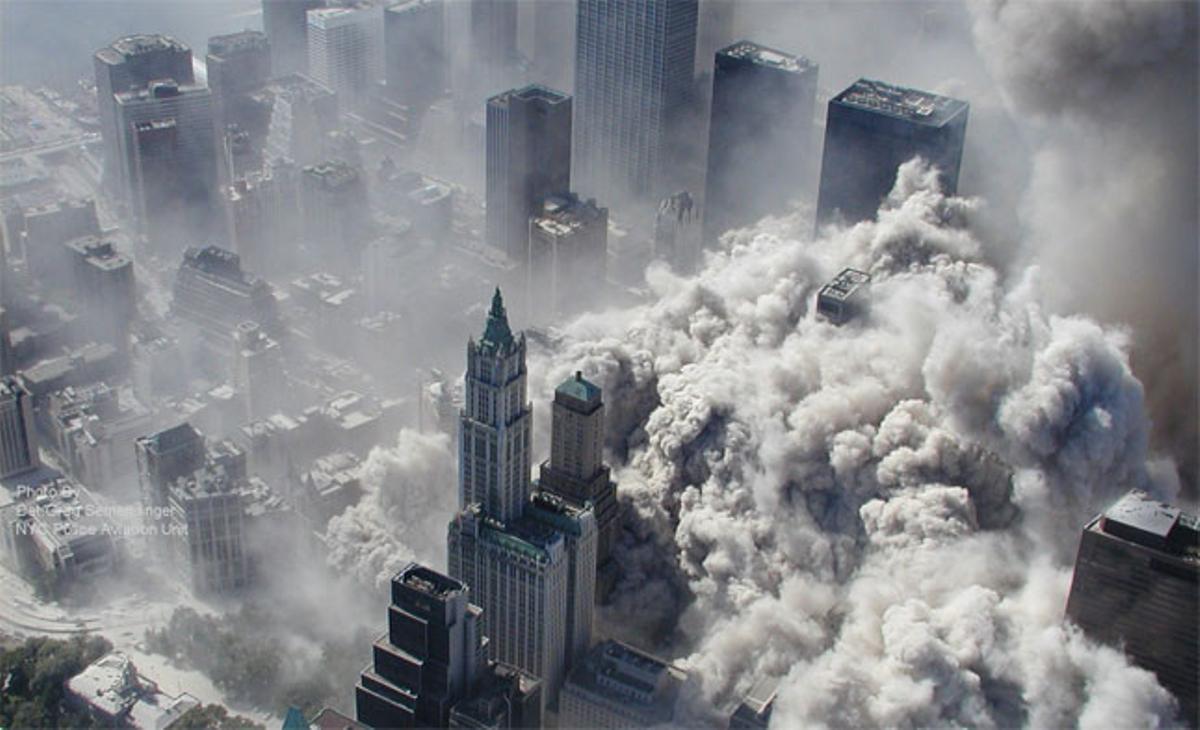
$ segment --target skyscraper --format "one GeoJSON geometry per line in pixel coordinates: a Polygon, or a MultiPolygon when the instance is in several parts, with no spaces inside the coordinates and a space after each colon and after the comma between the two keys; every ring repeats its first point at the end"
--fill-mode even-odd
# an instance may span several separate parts
{"type": "Polygon", "coordinates": [[[308,10],[320,7],[324,4],[323,0],[262,0],[263,27],[269,41],[273,72],[279,76],[295,72],[306,73],[308,68],[307,41],[307,21],[306,14],[308,10]]]}
{"type": "Polygon", "coordinates": [[[849,224],[874,217],[880,204],[894,186],[898,167],[917,155],[938,167],[944,192],[956,194],[969,108],[966,102],[925,92],[865,79],[861,79],[829,101],[818,198],[817,221],[821,225],[839,219],[849,224]]]}
{"type": "Polygon", "coordinates": [[[690,193],[684,189],[661,200],[655,217],[653,245],[654,258],[667,262],[676,272],[689,273],[694,269],[699,258],[700,237],[699,222],[700,214],[690,193]]]}
{"type": "Polygon", "coordinates": [[[721,233],[732,228],[748,225],[766,215],[781,213],[806,190],[810,189],[811,149],[818,67],[809,60],[743,40],[716,52],[704,208],[704,246],[712,247],[721,233]]]}
{"type": "Polygon", "coordinates": [[[338,6],[315,9],[308,12],[308,39],[309,75],[334,91],[346,109],[362,109],[375,83],[383,78],[383,6],[366,0],[338,6]]]}
{"type": "Polygon", "coordinates": [[[209,38],[206,59],[207,82],[213,96],[216,110],[214,115],[220,125],[243,123],[253,108],[243,97],[265,85],[272,76],[271,54],[267,36],[260,31],[247,30],[209,38]]]}
{"type": "Polygon", "coordinates": [[[468,695],[487,667],[486,648],[480,619],[482,610],[470,602],[470,588],[466,584],[415,563],[408,563],[391,581],[391,604],[388,610],[388,630],[373,645],[374,662],[362,674],[355,690],[357,721],[376,728],[446,727],[452,706],[468,695]]]}
{"type": "Polygon", "coordinates": [[[118,125],[121,131],[117,138],[118,156],[126,183],[125,196],[131,208],[138,230],[160,254],[170,254],[182,249],[192,236],[202,239],[222,229],[215,215],[218,191],[217,176],[217,148],[210,91],[206,87],[194,85],[183,86],[171,80],[153,82],[145,88],[116,95],[118,125]]]}
{"type": "Polygon", "coordinates": [[[606,284],[608,210],[597,206],[594,200],[584,201],[573,195],[554,195],[543,199],[540,210],[528,220],[527,253],[522,262],[526,270],[526,312],[532,322],[552,322],[563,316],[579,312],[603,298],[606,284]]]}
{"type": "Polygon", "coordinates": [[[531,409],[526,400],[525,339],[512,334],[499,290],[495,292],[483,338],[469,343],[464,397],[465,407],[460,418],[460,509],[448,529],[448,574],[472,587],[484,613],[491,657],[536,675],[543,681],[545,701],[554,703],[572,652],[590,639],[596,540],[595,518],[590,504],[578,509],[551,496],[530,498],[531,409]]]}
{"type": "Polygon", "coordinates": [[[1165,688],[1171,691],[1181,704],[1183,724],[1193,726],[1200,718],[1200,631],[1196,619],[1200,605],[1197,583],[1200,572],[1200,521],[1196,516],[1156,501],[1143,492],[1130,492],[1083,529],[1065,615],[1094,639],[1121,647],[1132,662],[1154,673],[1165,688]]]}
{"type": "Polygon", "coordinates": [[[396,101],[412,106],[424,106],[441,96],[445,88],[448,64],[445,42],[445,10],[443,0],[404,0],[386,8],[384,18],[385,73],[388,93],[396,101]]]}
{"type": "Polygon", "coordinates": [[[14,377],[0,377],[0,479],[35,469],[40,465],[40,461],[33,424],[33,403],[29,394],[14,377]]]}
{"type": "Polygon", "coordinates": [[[486,197],[487,214],[486,225],[488,243],[505,252],[514,261],[523,261],[529,234],[528,222],[546,196],[569,192],[570,186],[572,104],[571,97],[543,86],[532,85],[493,96],[487,103],[486,197]]]}
{"type": "Polygon", "coordinates": [[[605,408],[600,388],[584,378],[582,372],[576,372],[574,376],[564,381],[556,388],[552,408],[551,458],[541,464],[538,485],[540,490],[553,494],[574,505],[593,504],[598,530],[597,553],[597,578],[602,590],[612,579],[615,567],[612,558],[613,545],[619,525],[617,519],[616,484],[610,479],[610,470],[602,461],[605,426],[605,408]]]}
{"type": "Polygon", "coordinates": [[[534,16],[532,72],[534,81],[552,88],[563,89],[570,93],[574,84],[575,40],[577,8],[575,0],[535,0],[533,7],[534,16]]]}
{"type": "Polygon", "coordinates": [[[674,187],[670,152],[672,127],[687,100],[691,89],[696,42],[698,5],[696,0],[578,0],[575,81],[576,118],[573,155],[575,188],[583,194],[613,203],[631,194],[637,198],[664,193],[674,187]]]}
{"type": "Polygon", "coordinates": [[[111,45],[96,52],[93,59],[102,139],[104,147],[105,173],[110,176],[114,190],[124,191],[127,184],[124,178],[125,170],[118,162],[122,159],[119,151],[119,130],[115,94],[143,88],[152,80],[173,79],[178,85],[194,84],[191,49],[170,36],[158,35],[131,35],[116,40],[111,45]]]}

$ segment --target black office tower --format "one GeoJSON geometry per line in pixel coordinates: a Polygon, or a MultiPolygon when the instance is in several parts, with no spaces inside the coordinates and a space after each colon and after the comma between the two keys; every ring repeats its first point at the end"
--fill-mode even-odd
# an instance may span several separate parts
{"type": "Polygon", "coordinates": [[[448,63],[444,36],[445,12],[443,0],[406,0],[387,7],[384,16],[385,74],[389,96],[396,101],[409,106],[422,107],[428,105],[445,91],[448,63]]]}
{"type": "Polygon", "coordinates": [[[529,237],[529,220],[547,196],[569,192],[570,186],[572,115],[572,97],[539,85],[531,85],[491,97],[487,103],[486,172],[486,233],[489,244],[505,252],[514,261],[524,261],[529,237]]]}
{"type": "Polygon", "coordinates": [[[939,168],[942,188],[949,194],[956,194],[969,107],[966,102],[921,91],[899,87],[876,81],[861,79],[829,101],[817,209],[817,224],[841,221],[849,224],[873,218],[882,202],[894,185],[898,167],[918,155],[939,168]]]}
{"type": "Polygon", "coordinates": [[[373,646],[374,663],[364,670],[355,689],[357,720],[373,728],[447,727],[453,704],[467,697],[487,668],[485,641],[480,630],[481,609],[469,602],[469,589],[465,584],[416,563],[409,563],[392,580],[387,632],[373,646]]]}
{"type": "Polygon", "coordinates": [[[324,5],[323,0],[262,0],[263,26],[269,41],[273,70],[276,75],[283,75],[296,72],[307,73],[308,69],[307,42],[307,23],[306,14],[309,9],[318,8],[324,5]]]}
{"type": "Polygon", "coordinates": [[[1130,493],[1086,526],[1082,534],[1066,611],[1067,617],[1093,638],[1122,648],[1133,663],[1154,673],[1162,685],[1179,699],[1185,724],[1194,727],[1198,724],[1198,690],[1200,683],[1198,672],[1200,632],[1198,625],[1198,580],[1200,573],[1200,522],[1196,517],[1135,491],[1130,493]]]}
{"type": "Polygon", "coordinates": [[[698,15],[697,0],[578,0],[575,79],[574,187],[582,194],[614,205],[633,200],[652,205],[664,194],[679,188],[671,136],[691,96],[698,15]]]}
{"type": "Polygon", "coordinates": [[[806,59],[743,40],[716,52],[704,208],[704,246],[712,246],[725,230],[748,225],[769,214],[778,214],[811,187],[810,174],[814,161],[811,152],[818,66],[806,59]]]}

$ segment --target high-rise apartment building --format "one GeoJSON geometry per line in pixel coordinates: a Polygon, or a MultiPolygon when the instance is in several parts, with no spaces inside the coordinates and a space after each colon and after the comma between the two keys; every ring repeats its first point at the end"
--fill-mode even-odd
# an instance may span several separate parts
{"type": "Polygon", "coordinates": [[[211,92],[204,86],[178,84],[172,80],[152,81],[146,88],[115,95],[119,131],[117,138],[118,159],[124,170],[125,194],[140,234],[147,237],[153,248],[163,254],[175,253],[185,246],[190,235],[202,239],[220,228],[214,224],[218,187],[217,145],[214,125],[211,92]]]}
{"type": "Polygon", "coordinates": [[[631,728],[666,726],[673,722],[681,687],[687,676],[683,670],[623,643],[610,640],[597,645],[573,670],[562,691],[559,720],[562,727],[579,728],[631,728]]]}
{"type": "Polygon", "coordinates": [[[29,394],[14,377],[1,377],[0,382],[0,478],[4,478],[35,469],[40,465],[40,461],[33,423],[33,403],[29,394]]]}
{"type": "Polygon", "coordinates": [[[307,38],[307,11],[324,6],[323,0],[262,0],[263,27],[269,42],[273,73],[278,76],[293,73],[305,73],[308,69],[307,38]]]}
{"type": "Polygon", "coordinates": [[[1083,529],[1066,610],[1067,617],[1092,637],[1107,644],[1121,647],[1133,663],[1154,673],[1161,684],[1179,699],[1183,724],[1193,726],[1200,720],[1200,629],[1195,617],[1200,613],[1200,593],[1196,590],[1200,572],[1200,519],[1137,491],[1129,493],[1083,529]]]}
{"type": "Polygon", "coordinates": [[[470,602],[471,592],[468,585],[418,564],[410,562],[392,578],[387,632],[373,644],[374,663],[363,672],[355,689],[357,721],[375,728],[446,727],[453,704],[469,694],[487,668],[486,648],[480,618],[483,610],[470,602]]]}
{"type": "Polygon", "coordinates": [[[704,209],[704,246],[713,246],[722,232],[754,223],[767,214],[780,214],[810,188],[814,160],[811,151],[818,67],[809,60],[742,40],[716,52],[715,60],[704,209]]]}
{"type": "Polygon", "coordinates": [[[939,168],[942,188],[948,194],[956,194],[969,108],[964,101],[866,79],[861,79],[829,101],[826,123],[817,210],[817,224],[839,221],[849,224],[873,218],[882,202],[891,191],[900,165],[918,156],[939,168]]]}
{"type": "Polygon", "coordinates": [[[580,193],[610,202],[660,195],[675,187],[670,134],[691,93],[696,42],[698,10],[697,0],[578,0],[575,77],[574,186],[580,193]]]}
{"type": "Polygon", "coordinates": [[[487,103],[486,185],[486,233],[489,244],[503,251],[515,262],[524,260],[529,236],[528,222],[546,196],[566,193],[570,190],[571,158],[572,102],[569,96],[539,85],[531,85],[492,96],[487,103]]]}
{"type": "Polygon", "coordinates": [[[105,173],[113,184],[113,189],[122,191],[126,190],[125,171],[120,163],[119,140],[121,130],[114,95],[143,88],[153,80],[171,79],[181,86],[194,83],[191,49],[168,35],[131,35],[119,39],[94,54],[93,61],[102,139],[104,147],[105,173]]]}
{"type": "Polygon", "coordinates": [[[445,10],[443,0],[404,0],[386,8],[384,14],[385,71],[388,93],[394,100],[412,107],[425,107],[444,93],[449,63],[445,40],[445,10]]]}
{"type": "Polygon", "coordinates": [[[576,372],[574,376],[563,382],[556,388],[552,407],[551,456],[540,468],[538,487],[541,491],[555,495],[575,506],[592,505],[597,525],[597,582],[602,593],[614,579],[616,565],[613,559],[613,547],[619,527],[616,485],[611,479],[610,469],[602,461],[605,427],[605,408],[600,388],[583,377],[582,372],[576,372]]]}
{"type": "Polygon", "coordinates": [[[311,10],[307,13],[309,75],[336,92],[341,103],[348,109],[362,109],[375,83],[383,78],[384,33],[383,4],[362,0],[357,2],[311,10]]]}
{"type": "Polygon", "coordinates": [[[532,322],[553,322],[564,316],[577,313],[602,300],[606,284],[608,210],[597,206],[594,200],[583,201],[573,194],[549,196],[543,199],[539,210],[528,221],[527,250],[523,262],[526,274],[526,313],[532,322]]]}

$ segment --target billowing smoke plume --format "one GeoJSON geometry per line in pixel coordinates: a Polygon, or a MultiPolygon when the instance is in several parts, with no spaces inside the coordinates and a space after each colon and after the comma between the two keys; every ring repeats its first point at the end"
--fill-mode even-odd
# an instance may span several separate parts
{"type": "Polygon", "coordinates": [[[448,437],[443,434],[426,434],[406,429],[401,431],[396,444],[389,448],[377,447],[371,451],[360,472],[364,494],[359,502],[329,521],[324,539],[329,550],[328,562],[338,571],[351,574],[363,584],[383,588],[405,563],[413,559],[434,566],[445,565],[446,528],[457,502],[453,457],[448,437]]]}
{"type": "Polygon", "coordinates": [[[972,5],[977,45],[1007,94],[1012,109],[1030,127],[1037,147],[1023,204],[1028,259],[1042,264],[1052,307],[1065,311],[1086,311],[1106,321],[1132,327],[1134,367],[1146,385],[1156,440],[1179,458],[1188,498],[1197,499],[1197,368],[1198,307],[1197,278],[1200,273],[1197,216],[1198,184],[1197,130],[1200,124],[1197,100],[1200,60],[1197,49],[1197,4],[1190,2],[1033,3],[990,0],[972,5]]]}
{"type": "Polygon", "coordinates": [[[545,381],[530,392],[543,392],[578,367],[605,388],[625,522],[618,558],[625,572],[604,618],[624,635],[679,657],[696,672],[694,718],[713,714],[764,675],[782,678],[775,718],[780,727],[976,725],[1146,725],[1173,715],[1172,699],[1148,673],[1130,666],[1118,653],[1092,644],[1062,623],[1074,547],[1085,519],[1134,486],[1170,497],[1178,486],[1170,464],[1148,464],[1148,428],[1141,385],[1130,370],[1128,337],[1087,319],[1048,314],[1037,268],[1004,276],[983,262],[987,244],[974,230],[981,203],[942,195],[930,169],[914,161],[904,166],[877,220],[809,242],[807,215],[765,220],[753,229],[730,233],[693,280],[651,270],[656,303],[578,320],[549,348],[535,348],[530,371],[545,381]],[[816,289],[846,265],[871,273],[870,313],[840,328],[814,317],[816,289]]]}

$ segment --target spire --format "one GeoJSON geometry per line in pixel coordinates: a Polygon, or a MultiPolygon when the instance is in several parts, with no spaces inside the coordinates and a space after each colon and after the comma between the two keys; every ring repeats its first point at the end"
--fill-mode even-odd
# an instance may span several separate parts
{"type": "Polygon", "coordinates": [[[481,344],[503,350],[507,350],[513,342],[513,336],[509,326],[500,288],[498,286],[494,293],[486,325],[481,344]]]}

